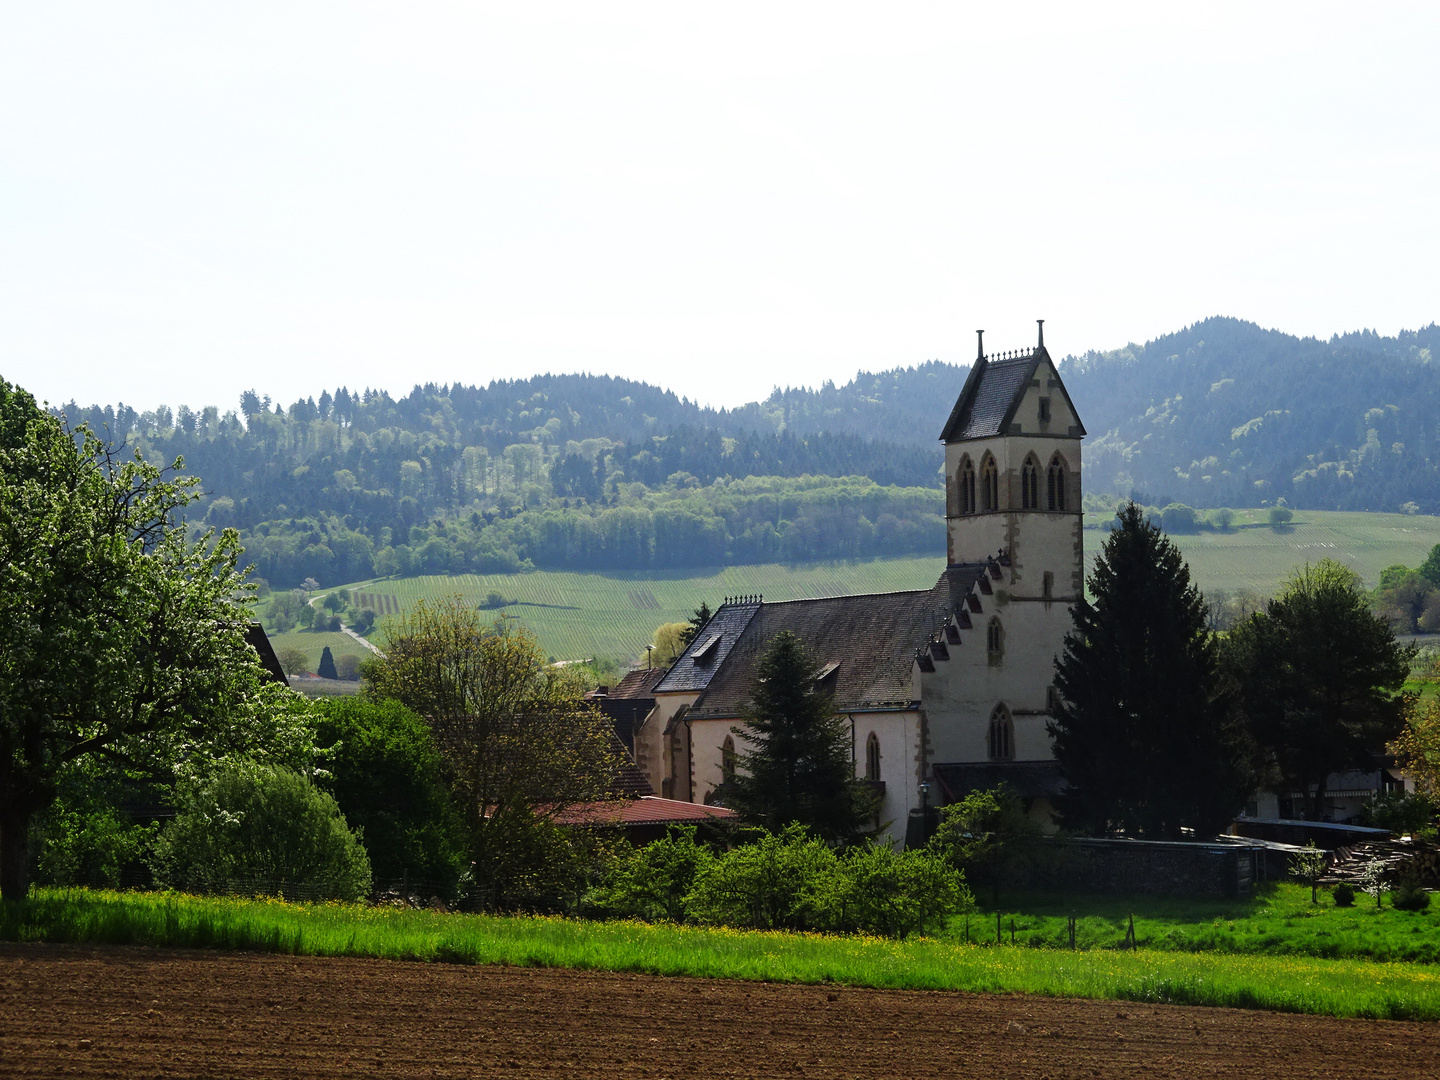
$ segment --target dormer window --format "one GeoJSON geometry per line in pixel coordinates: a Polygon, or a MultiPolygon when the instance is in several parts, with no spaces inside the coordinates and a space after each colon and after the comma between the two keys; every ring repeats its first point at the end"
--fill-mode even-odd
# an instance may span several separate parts
{"type": "Polygon", "coordinates": [[[717,634],[707,639],[692,655],[692,662],[696,665],[702,666],[708,664],[714,660],[718,651],[718,646],[721,640],[721,635],[717,634]]]}
{"type": "Polygon", "coordinates": [[[814,683],[816,692],[833,695],[836,687],[837,678],[836,677],[840,664],[838,661],[826,664],[815,674],[814,683]]]}

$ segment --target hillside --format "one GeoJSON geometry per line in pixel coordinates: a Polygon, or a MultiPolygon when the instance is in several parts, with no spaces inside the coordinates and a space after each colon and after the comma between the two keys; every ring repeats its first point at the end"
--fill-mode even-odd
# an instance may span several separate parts
{"type": "MultiPolygon", "coordinates": [[[[277,585],[348,580],[397,573],[506,573],[529,569],[638,570],[933,553],[944,547],[938,434],[967,369],[933,361],[814,388],[778,388],[765,400],[727,411],[704,408],[657,387],[603,376],[569,375],[494,382],[487,387],[426,384],[397,400],[382,392],[339,390],[283,407],[247,391],[237,412],[66,406],[67,416],[156,461],[182,457],[211,494],[196,510],[206,525],[239,527],[257,572],[277,585]]],[[[1213,318],[1143,345],[1064,359],[1060,369],[1090,433],[1085,450],[1085,485],[1093,508],[1123,494],[1160,507],[1175,500],[1199,507],[1268,505],[1282,498],[1297,508],[1440,512],[1440,379],[1432,359],[1440,327],[1387,338],[1368,333],[1305,340],[1232,319],[1213,318]]]]}
{"type": "MultiPolygon", "coordinates": [[[[370,606],[382,619],[372,639],[384,647],[384,617],[403,613],[418,599],[459,595],[476,604],[497,592],[506,602],[504,614],[517,618],[538,636],[543,651],[560,659],[608,658],[625,663],[639,659],[659,623],[684,620],[703,600],[713,607],[727,595],[759,593],[772,600],[924,588],[935,583],[943,559],[939,554],[884,559],[755,565],[693,571],[583,573],[538,571],[522,574],[417,576],[351,584],[355,606],[370,606]]],[[[1309,511],[1298,513],[1292,526],[1278,530],[1263,524],[1264,512],[1240,512],[1231,530],[1171,536],[1186,557],[1199,588],[1214,597],[1246,591],[1268,597],[1297,566],[1329,557],[1354,568],[1371,588],[1378,583],[1381,569],[1396,564],[1418,566],[1440,540],[1440,516],[1309,511]]],[[[278,632],[272,621],[268,625],[277,648],[301,648],[316,664],[323,646],[329,645],[335,655],[364,654],[363,646],[339,634],[304,631],[278,632]]],[[[1087,562],[1092,562],[1102,542],[1109,513],[1088,514],[1085,541],[1087,562]]]]}

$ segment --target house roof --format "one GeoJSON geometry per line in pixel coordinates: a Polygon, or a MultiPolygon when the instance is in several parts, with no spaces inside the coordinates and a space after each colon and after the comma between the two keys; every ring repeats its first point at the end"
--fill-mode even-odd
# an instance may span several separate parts
{"type": "Polygon", "coordinates": [[[653,687],[655,693],[704,691],[714,676],[724,667],[728,656],[756,613],[763,606],[758,600],[738,603],[728,602],[720,607],[690,643],[684,652],[653,687]]]}
{"type": "MultiPolygon", "coordinates": [[[[1054,364],[1043,344],[1030,351],[1017,354],[1001,354],[1000,358],[979,357],[972,367],[959,397],[940,435],[942,441],[949,442],[992,437],[1004,433],[1010,426],[1026,389],[1042,362],[1054,364]]],[[[1061,382],[1058,388],[1074,413],[1068,394],[1061,382]]],[[[1071,434],[1084,435],[1083,426],[1071,434]]]]}
{"type": "Polygon", "coordinates": [[[620,699],[652,698],[654,687],[666,673],[666,668],[642,668],[631,671],[605,695],[609,700],[620,699]]]}
{"type": "Polygon", "coordinates": [[[288,687],[289,682],[261,623],[252,621],[247,628],[245,636],[246,640],[256,652],[261,664],[272,679],[288,687]]]}
{"type": "MultiPolygon", "coordinates": [[[[963,601],[989,564],[949,566],[932,589],[755,604],[745,614],[743,634],[729,648],[687,715],[693,719],[722,718],[742,715],[750,700],[756,666],[770,640],[781,631],[791,631],[802,641],[810,657],[832,682],[835,705],[841,711],[910,707],[912,700],[912,665],[918,650],[942,630],[951,612],[963,601]]],[[[723,605],[714,618],[719,619],[727,611],[723,605]]]]}
{"type": "Polygon", "coordinates": [[[730,819],[736,816],[735,811],[716,805],[707,805],[668,799],[648,795],[641,798],[579,804],[566,808],[555,819],[559,824],[578,825],[639,825],[696,824],[719,819],[730,819]]]}

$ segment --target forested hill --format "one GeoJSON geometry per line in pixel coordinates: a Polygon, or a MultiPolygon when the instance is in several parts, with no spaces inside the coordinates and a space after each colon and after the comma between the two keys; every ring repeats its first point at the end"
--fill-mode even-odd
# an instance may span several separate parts
{"type": "MultiPolygon", "coordinates": [[[[238,526],[261,573],[275,582],[356,580],[375,573],[512,570],[527,567],[630,569],[944,551],[938,433],[968,369],[933,361],[809,389],[777,389],[767,399],[730,410],[707,409],[654,386],[605,376],[568,375],[493,382],[487,387],[424,385],[398,400],[383,392],[339,390],[284,406],[247,391],[237,411],[65,406],[67,417],[161,461],[182,455],[211,495],[198,509],[209,524],[238,526]]],[[[1152,505],[1253,506],[1283,498],[1300,508],[1440,511],[1440,372],[1433,360],[1440,333],[1435,325],[1391,339],[1364,332],[1323,341],[1287,335],[1233,319],[1214,318],[1140,346],[1064,359],[1060,370],[1090,433],[1085,452],[1086,491],[1097,496],[1137,494],[1152,505]]]]}
{"type": "Polygon", "coordinates": [[[1175,501],[1197,506],[1252,506],[1282,498],[1300,508],[1440,511],[1440,327],[1433,325],[1389,339],[1368,331],[1320,340],[1289,335],[1230,318],[1213,318],[1140,346],[1067,358],[1061,371],[1089,432],[1085,453],[1086,480],[1089,491],[1141,492],[1152,505],[1175,501]]]}

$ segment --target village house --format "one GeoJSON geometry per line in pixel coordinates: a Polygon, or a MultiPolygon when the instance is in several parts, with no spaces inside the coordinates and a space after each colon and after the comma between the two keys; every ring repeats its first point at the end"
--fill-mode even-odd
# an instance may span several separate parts
{"type": "Polygon", "coordinates": [[[817,678],[851,728],[857,775],[872,783],[881,797],[880,825],[896,841],[919,839],[927,810],[1002,781],[1028,802],[1032,814],[1046,820],[1060,781],[1046,728],[1053,697],[1053,664],[1071,624],[1069,608],[1083,590],[1081,445],[1085,431],[1044,343],[1043,323],[1034,349],[985,356],[982,346],[940,438],[945,444],[947,563],[931,589],[777,602],[754,596],[729,597],[674,664],[648,687],[655,704],[633,730],[635,760],[661,797],[704,803],[711,800],[746,748],[739,733],[757,659],[779,631],[794,631],[820,666],[817,678]]]}

